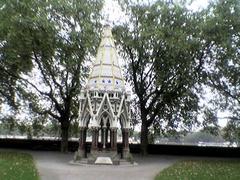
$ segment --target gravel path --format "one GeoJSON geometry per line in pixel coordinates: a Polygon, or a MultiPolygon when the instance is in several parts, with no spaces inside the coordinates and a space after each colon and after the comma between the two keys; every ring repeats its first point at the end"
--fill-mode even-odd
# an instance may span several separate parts
{"type": "Polygon", "coordinates": [[[42,180],[136,180],[153,180],[156,174],[161,170],[171,165],[178,160],[182,158],[178,157],[172,156],[148,156],[143,158],[140,156],[134,156],[134,160],[138,163],[138,165],[132,166],[119,166],[97,165],[99,166],[93,165],[83,165],[85,166],[77,165],[72,165],[69,163],[73,158],[73,153],[66,154],[62,154],[58,152],[31,151],[30,152],[33,156],[35,160],[42,180]]]}

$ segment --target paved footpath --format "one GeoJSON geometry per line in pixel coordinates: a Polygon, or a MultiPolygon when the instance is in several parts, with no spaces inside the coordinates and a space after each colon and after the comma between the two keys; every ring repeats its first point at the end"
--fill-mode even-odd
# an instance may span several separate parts
{"type": "Polygon", "coordinates": [[[143,158],[140,156],[134,156],[134,159],[139,165],[131,166],[124,165],[120,166],[98,165],[71,165],[69,162],[74,158],[72,153],[67,154],[63,154],[59,152],[29,151],[33,156],[35,160],[42,180],[136,180],[153,180],[156,174],[161,170],[171,165],[175,162],[180,159],[179,157],[169,156],[148,156],[143,158]]]}

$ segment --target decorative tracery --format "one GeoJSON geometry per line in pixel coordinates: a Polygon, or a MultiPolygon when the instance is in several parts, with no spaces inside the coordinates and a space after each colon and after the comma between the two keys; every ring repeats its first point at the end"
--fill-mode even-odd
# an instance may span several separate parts
{"type": "Polygon", "coordinates": [[[103,32],[102,38],[94,65],[86,87],[81,92],[80,97],[79,120],[81,130],[80,139],[79,151],[85,153],[85,149],[84,145],[86,140],[86,132],[91,130],[92,138],[92,142],[91,151],[95,151],[100,149],[105,150],[117,151],[117,131],[122,131],[123,137],[123,154],[129,153],[128,140],[128,134],[130,126],[129,100],[130,94],[126,92],[124,82],[118,60],[110,27],[105,25],[103,32]]]}

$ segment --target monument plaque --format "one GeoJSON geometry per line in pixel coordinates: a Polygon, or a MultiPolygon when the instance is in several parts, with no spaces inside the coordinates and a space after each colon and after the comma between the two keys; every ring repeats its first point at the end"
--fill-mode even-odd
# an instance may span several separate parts
{"type": "Polygon", "coordinates": [[[110,157],[97,157],[96,162],[95,160],[95,164],[108,165],[112,165],[113,163],[110,157]]]}

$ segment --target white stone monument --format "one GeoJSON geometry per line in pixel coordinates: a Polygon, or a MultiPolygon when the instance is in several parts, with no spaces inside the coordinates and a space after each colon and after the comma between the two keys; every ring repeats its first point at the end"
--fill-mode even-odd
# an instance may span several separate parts
{"type": "Polygon", "coordinates": [[[86,132],[90,130],[92,135],[91,154],[98,154],[102,152],[113,152],[117,153],[117,131],[122,130],[123,158],[127,158],[129,154],[129,143],[130,113],[130,93],[126,91],[125,84],[119,64],[118,57],[115,47],[110,25],[106,25],[103,29],[101,41],[93,67],[86,86],[82,90],[80,96],[79,123],[80,121],[80,136],[78,154],[79,157],[85,157],[86,155],[85,149],[86,139],[86,132]]]}

